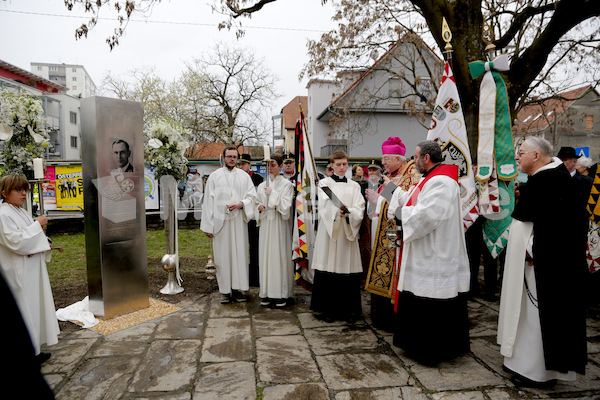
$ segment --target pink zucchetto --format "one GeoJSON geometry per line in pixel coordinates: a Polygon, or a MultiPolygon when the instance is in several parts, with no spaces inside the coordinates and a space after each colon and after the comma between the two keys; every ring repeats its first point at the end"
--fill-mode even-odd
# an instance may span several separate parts
{"type": "Polygon", "coordinates": [[[382,154],[385,155],[387,154],[404,156],[406,152],[405,146],[399,137],[389,137],[382,145],[382,154]]]}

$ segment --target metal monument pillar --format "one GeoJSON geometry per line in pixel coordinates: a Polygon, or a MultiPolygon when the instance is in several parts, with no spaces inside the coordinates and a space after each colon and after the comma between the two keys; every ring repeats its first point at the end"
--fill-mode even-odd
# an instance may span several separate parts
{"type": "Polygon", "coordinates": [[[84,192],[84,217],[88,284],[90,312],[107,319],[149,307],[144,190],[144,169],[143,110],[141,103],[98,97],[81,99],[82,133],[82,165],[84,192]]]}

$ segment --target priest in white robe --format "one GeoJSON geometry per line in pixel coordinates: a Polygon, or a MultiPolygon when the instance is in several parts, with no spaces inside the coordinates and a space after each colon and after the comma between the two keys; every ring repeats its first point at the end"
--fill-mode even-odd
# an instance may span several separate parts
{"type": "Polygon", "coordinates": [[[340,150],[333,153],[331,157],[331,163],[335,174],[320,181],[318,200],[319,228],[316,236],[312,267],[315,271],[314,283],[311,304],[311,310],[322,313],[319,317],[328,322],[336,320],[354,320],[362,314],[361,306],[360,285],[362,274],[362,265],[357,235],[359,231],[363,216],[365,201],[359,184],[344,177],[348,167],[348,157],[346,153],[340,150]],[[323,189],[323,185],[329,188],[345,208],[342,208],[329,197],[323,189]]]}
{"type": "Polygon", "coordinates": [[[586,320],[584,291],[587,273],[584,262],[585,252],[578,243],[577,228],[579,213],[575,188],[567,169],[560,159],[552,157],[552,145],[543,138],[532,137],[525,140],[520,147],[516,157],[520,169],[529,176],[526,184],[520,186],[520,197],[514,211],[508,242],[500,305],[498,328],[498,340],[504,360],[504,368],[514,374],[511,380],[517,386],[544,388],[553,386],[557,380],[574,381],[577,373],[584,374],[587,361],[586,320]]]}
{"type": "Polygon", "coordinates": [[[0,192],[2,201],[0,205],[0,263],[1,271],[11,290],[19,308],[30,335],[35,353],[42,362],[49,357],[49,353],[41,353],[40,348],[42,344],[53,345],[58,342],[59,327],[55,311],[55,307],[46,264],[49,259],[51,248],[43,228],[47,223],[47,217],[43,215],[34,220],[21,206],[25,202],[29,185],[25,177],[14,175],[6,175],[0,181],[0,192]]]}
{"type": "Polygon", "coordinates": [[[258,202],[257,213],[257,224],[260,230],[259,239],[259,296],[261,300],[261,305],[266,306],[272,303],[277,307],[284,307],[293,294],[294,277],[295,273],[292,258],[292,240],[289,225],[293,195],[293,185],[288,179],[278,174],[283,162],[283,158],[279,154],[274,154],[269,163],[269,178],[268,187],[266,181],[259,185],[257,191],[258,202]]]}
{"type": "Polygon", "coordinates": [[[407,192],[396,188],[388,210],[389,216],[400,216],[403,232],[403,245],[398,284],[397,323],[393,343],[406,351],[409,356],[424,363],[435,363],[453,358],[470,350],[467,299],[470,283],[470,273],[463,228],[457,167],[453,165],[441,165],[443,158],[439,144],[433,141],[421,141],[415,149],[415,164],[423,176],[417,185],[407,192]],[[403,207],[397,213],[396,207],[403,207]]]}
{"type": "Polygon", "coordinates": [[[248,249],[248,235],[247,224],[254,216],[256,191],[251,179],[247,173],[236,167],[238,152],[235,146],[227,146],[223,152],[225,166],[211,173],[206,183],[202,211],[201,229],[208,237],[213,239],[213,245],[214,261],[217,267],[217,280],[221,296],[221,304],[229,303],[232,299],[238,302],[245,302],[246,298],[243,292],[249,290],[248,249]]]}

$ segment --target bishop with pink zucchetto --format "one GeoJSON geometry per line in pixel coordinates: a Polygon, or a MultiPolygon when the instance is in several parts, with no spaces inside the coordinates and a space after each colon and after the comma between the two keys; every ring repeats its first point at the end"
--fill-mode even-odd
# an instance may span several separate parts
{"type": "Polygon", "coordinates": [[[397,229],[395,219],[387,219],[388,201],[380,195],[386,185],[391,182],[405,191],[417,184],[421,176],[418,172],[413,160],[407,161],[405,157],[406,147],[399,137],[389,137],[382,145],[382,162],[385,174],[384,183],[378,187],[366,190],[366,196],[369,201],[369,206],[371,221],[371,256],[365,288],[372,293],[371,306],[371,318],[375,327],[392,332],[393,330],[392,322],[395,318],[392,302],[398,278],[398,271],[394,269],[395,249],[388,246],[389,240],[386,236],[386,231],[390,229],[397,229]]]}

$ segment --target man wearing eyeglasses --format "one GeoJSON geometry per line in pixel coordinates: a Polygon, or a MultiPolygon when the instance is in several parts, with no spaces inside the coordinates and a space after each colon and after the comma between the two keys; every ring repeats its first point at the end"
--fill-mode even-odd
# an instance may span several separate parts
{"type": "Polygon", "coordinates": [[[520,170],[529,176],[527,184],[520,188],[521,193],[515,208],[509,234],[502,289],[498,327],[498,340],[504,360],[504,368],[513,373],[512,382],[518,386],[535,387],[550,387],[558,380],[574,381],[577,373],[584,374],[587,360],[586,341],[586,319],[583,290],[586,276],[585,249],[577,243],[577,235],[572,234],[577,230],[577,202],[569,172],[561,160],[552,156],[552,146],[547,140],[531,136],[522,143],[516,156],[520,170]]]}
{"type": "Polygon", "coordinates": [[[224,166],[210,174],[206,183],[202,211],[201,229],[213,242],[214,261],[217,266],[217,278],[222,304],[230,303],[232,299],[238,302],[245,302],[246,298],[243,292],[249,290],[248,249],[248,232],[247,225],[248,221],[254,218],[254,211],[256,196],[256,190],[249,175],[241,169],[235,167],[239,156],[236,146],[228,146],[223,150],[224,166]]]}

